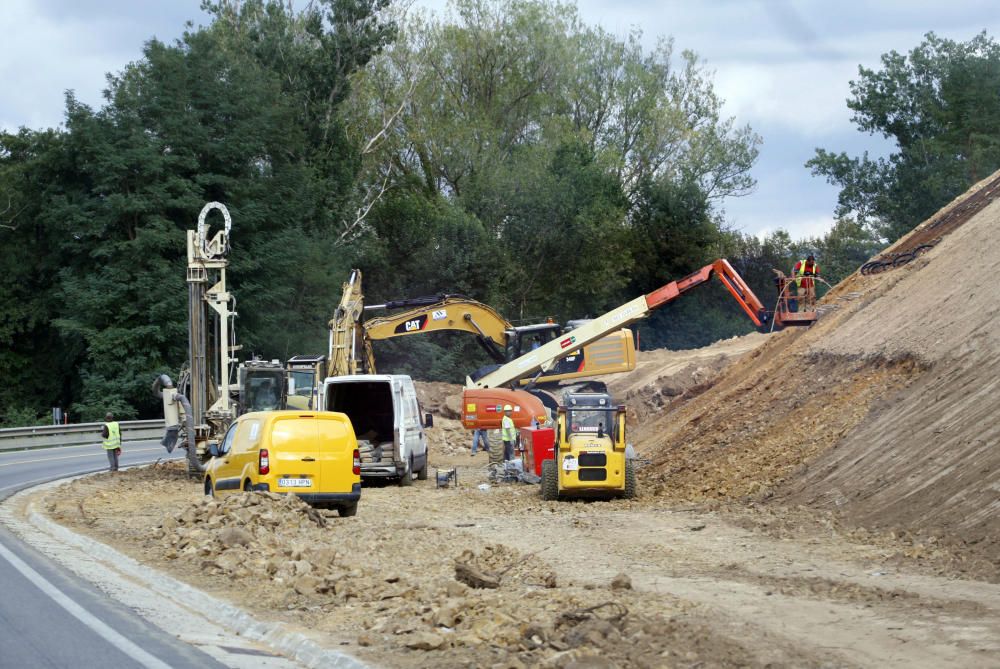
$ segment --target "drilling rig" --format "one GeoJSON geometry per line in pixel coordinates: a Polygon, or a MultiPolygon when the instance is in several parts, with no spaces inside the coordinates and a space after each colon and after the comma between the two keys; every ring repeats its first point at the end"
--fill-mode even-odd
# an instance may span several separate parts
{"type": "Polygon", "coordinates": [[[188,342],[188,360],[176,386],[167,374],[162,374],[154,381],[153,392],[162,400],[166,429],[162,444],[170,452],[179,442],[187,451],[188,472],[194,474],[202,472],[210,455],[209,443],[220,441],[233,420],[248,409],[261,408],[255,394],[265,387],[277,395],[273,408],[284,406],[284,369],[279,363],[254,360],[238,366],[238,384],[230,383],[236,353],[241,347],[235,344],[235,299],[228,289],[226,279],[232,222],[229,212],[222,203],[209,202],[201,209],[196,230],[187,230],[188,342]],[[213,209],[219,211],[223,219],[223,227],[210,236],[206,218],[213,209]]]}

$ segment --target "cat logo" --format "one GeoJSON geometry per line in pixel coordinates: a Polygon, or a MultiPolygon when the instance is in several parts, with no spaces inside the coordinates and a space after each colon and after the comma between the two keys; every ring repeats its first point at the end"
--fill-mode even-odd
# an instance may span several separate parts
{"type": "Polygon", "coordinates": [[[403,334],[420,331],[424,330],[428,321],[427,314],[423,314],[418,317],[404,322],[396,326],[394,330],[395,334],[403,334]]]}

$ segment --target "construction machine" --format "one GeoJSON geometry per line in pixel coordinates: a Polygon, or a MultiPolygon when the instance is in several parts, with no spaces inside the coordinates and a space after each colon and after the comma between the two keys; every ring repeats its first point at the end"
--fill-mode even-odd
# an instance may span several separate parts
{"type": "Polygon", "coordinates": [[[205,463],[209,458],[209,442],[220,438],[237,415],[237,403],[230,385],[230,367],[234,360],[233,355],[239,348],[234,342],[232,322],[237,314],[233,309],[234,298],[227,288],[226,278],[232,221],[226,206],[217,202],[209,202],[201,209],[196,230],[187,230],[188,340],[188,363],[176,387],[168,375],[162,374],[154,381],[153,392],[162,399],[166,428],[166,433],[161,443],[171,452],[180,438],[186,450],[189,473],[203,472],[205,463]],[[213,210],[220,211],[225,225],[210,237],[206,221],[207,216],[213,210]]]}
{"type": "MultiPolygon", "coordinates": [[[[491,307],[465,296],[445,294],[391,301],[374,305],[364,305],[361,270],[354,269],[343,287],[342,297],[330,323],[330,339],[328,355],[297,355],[288,360],[288,406],[303,409],[319,406],[319,391],[325,377],[376,373],[372,341],[439,331],[457,331],[472,333],[484,349],[498,364],[513,360],[525,352],[541,346],[586,321],[572,321],[565,326],[551,322],[516,327],[491,307]],[[406,309],[401,312],[364,320],[364,312],[391,310],[406,309]]],[[[570,380],[629,371],[635,368],[635,345],[631,330],[622,330],[595,341],[585,347],[571,350],[535,382],[549,384],[570,380]]],[[[484,373],[499,366],[494,365],[479,372],[484,373]]]]}
{"type": "MultiPolygon", "coordinates": [[[[365,306],[364,311],[406,309],[401,312],[369,319],[363,325],[365,335],[371,341],[438,331],[464,331],[475,335],[477,341],[496,363],[503,364],[547,343],[587,321],[583,320],[571,321],[564,326],[551,321],[523,326],[514,326],[491,307],[465,296],[440,294],[433,296],[393,301],[382,304],[365,306]]],[[[635,345],[631,330],[613,332],[583,348],[575,349],[544,374],[538,382],[550,383],[629,371],[635,368],[635,345]]]]}
{"type": "MultiPolygon", "coordinates": [[[[570,353],[644,318],[654,310],[673,301],[686,292],[709,281],[714,276],[718,278],[757,327],[765,330],[771,315],[743,279],[726,259],[719,259],[679,280],[672,281],[653,291],[619,306],[486,374],[467,377],[463,400],[462,424],[468,429],[492,429],[499,424],[501,407],[507,403],[515,407],[513,418],[517,427],[526,427],[538,419],[540,398],[517,388],[527,379],[526,388],[531,390],[533,383],[570,353]]],[[[551,409],[555,407],[542,395],[540,401],[551,409]]]]}
{"type": "Polygon", "coordinates": [[[231,236],[232,220],[227,208],[219,202],[209,202],[200,211],[196,229],[187,231],[188,336],[188,362],[175,384],[168,374],[162,374],[153,382],[153,392],[162,402],[167,431],[161,443],[170,452],[179,443],[187,450],[188,473],[201,473],[210,457],[210,445],[220,440],[235,417],[249,411],[278,409],[284,406],[285,380],[284,366],[277,361],[250,360],[234,367],[236,353],[241,347],[235,343],[235,300],[227,285],[226,273],[231,236]],[[219,211],[223,220],[223,227],[210,235],[206,216],[213,211],[219,211]],[[231,380],[232,371],[237,373],[235,385],[231,380]]]}
{"type": "Polygon", "coordinates": [[[608,393],[566,393],[557,413],[554,458],[542,461],[541,495],[544,500],[553,500],[579,497],[622,498],[634,498],[638,492],[634,461],[626,456],[626,410],[624,406],[614,406],[608,393]]]}

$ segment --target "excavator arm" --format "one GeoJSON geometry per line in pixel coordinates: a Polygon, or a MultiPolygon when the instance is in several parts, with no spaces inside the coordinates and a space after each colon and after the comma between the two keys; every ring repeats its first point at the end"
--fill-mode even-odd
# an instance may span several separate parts
{"type": "Polygon", "coordinates": [[[671,302],[689,290],[710,280],[713,275],[717,276],[751,319],[759,327],[763,327],[769,317],[764,306],[746,283],[726,259],[720,259],[678,280],[670,282],[646,295],[638,297],[563,335],[539,348],[529,352],[476,380],[467,377],[466,388],[499,388],[515,384],[523,379],[535,377],[548,371],[560,360],[572,352],[645,317],[653,310],[671,302]]]}
{"type": "Polygon", "coordinates": [[[507,331],[513,331],[513,326],[491,307],[467,297],[451,295],[439,295],[392,302],[381,305],[366,306],[365,310],[382,308],[387,309],[414,306],[407,310],[396,314],[369,319],[363,325],[368,340],[381,340],[395,337],[439,331],[462,331],[474,334],[485,350],[498,362],[505,361],[505,349],[508,338],[507,331]]]}
{"type": "Polygon", "coordinates": [[[330,329],[327,376],[337,376],[375,372],[374,354],[370,342],[366,336],[360,320],[363,309],[362,274],[360,270],[353,269],[349,281],[343,284],[342,297],[329,324],[330,329]]]}

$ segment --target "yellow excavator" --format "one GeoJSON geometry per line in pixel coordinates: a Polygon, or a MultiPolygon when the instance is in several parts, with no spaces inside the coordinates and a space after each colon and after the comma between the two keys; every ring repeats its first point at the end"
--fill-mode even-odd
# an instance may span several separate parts
{"type": "MultiPolygon", "coordinates": [[[[478,370],[476,374],[487,374],[530,351],[543,346],[588,321],[571,321],[565,326],[552,322],[520,326],[514,326],[490,306],[464,296],[443,294],[394,301],[373,305],[364,305],[361,270],[355,269],[343,287],[342,297],[329,323],[330,335],[328,356],[295,356],[286,363],[289,375],[288,406],[295,408],[313,408],[318,400],[318,390],[324,377],[371,373],[376,372],[372,341],[439,331],[461,331],[473,334],[496,364],[478,370]],[[365,320],[364,312],[399,310],[403,311],[365,320]]],[[[580,348],[572,348],[534,383],[552,383],[629,371],[635,368],[636,358],[633,333],[626,329],[613,332],[580,348]]]]}

